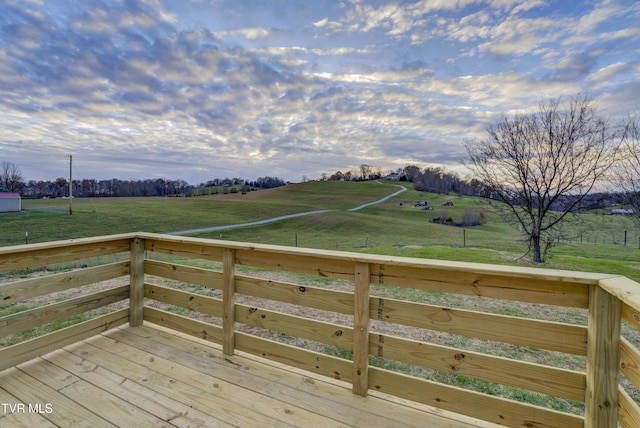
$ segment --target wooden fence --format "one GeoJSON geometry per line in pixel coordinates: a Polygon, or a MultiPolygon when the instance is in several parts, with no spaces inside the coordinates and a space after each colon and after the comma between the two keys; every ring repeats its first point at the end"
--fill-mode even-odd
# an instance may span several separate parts
{"type": "Polygon", "coordinates": [[[640,426],[640,409],[631,397],[640,383],[640,355],[635,338],[622,337],[622,324],[626,331],[640,330],[640,284],[622,276],[417,259],[242,243],[139,233],[0,248],[0,271],[5,273],[0,288],[0,336],[6,345],[0,348],[0,370],[126,322],[135,327],[146,321],[218,343],[227,354],[242,351],[351,383],[354,394],[364,395],[374,390],[511,427],[633,427],[640,426]],[[584,370],[569,369],[549,363],[532,362],[459,347],[447,346],[388,333],[395,325],[512,346],[584,358],[584,370]],[[446,384],[405,373],[395,367],[415,367],[463,377],[583,403],[584,414],[574,414],[446,384]],[[429,296],[442,294],[517,304],[542,305],[551,312],[565,308],[584,311],[588,323],[570,323],[493,313],[429,303],[429,296]],[[320,344],[330,349],[346,350],[347,359],[269,338],[253,331],[259,329],[320,344]],[[87,320],[38,336],[39,327],[90,312],[112,308],[87,320]],[[326,312],[348,317],[349,322],[329,322],[305,315],[305,310],[326,312]],[[411,300],[383,297],[376,290],[412,290],[418,298],[411,300]],[[318,284],[327,278],[348,281],[349,290],[335,290],[318,284]],[[267,300],[306,309],[295,314],[269,308],[267,300]],[[72,293],[95,284],[108,284],[89,293],[72,293]],[[41,307],[31,303],[54,293],[51,302],[41,307]]]}

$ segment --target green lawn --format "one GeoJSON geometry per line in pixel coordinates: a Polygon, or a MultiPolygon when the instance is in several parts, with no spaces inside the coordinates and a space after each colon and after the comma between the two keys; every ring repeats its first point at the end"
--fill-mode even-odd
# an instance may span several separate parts
{"type": "MultiPolygon", "coordinates": [[[[333,249],[415,257],[506,264],[526,263],[526,259],[519,261],[526,248],[516,226],[505,221],[487,200],[453,195],[440,195],[414,191],[409,183],[388,182],[383,185],[375,182],[311,182],[290,185],[275,189],[238,194],[183,198],[116,198],[74,199],[72,216],[68,215],[68,199],[23,200],[23,213],[0,213],[0,246],[22,244],[28,231],[30,243],[138,231],[162,233],[216,226],[245,223],[295,213],[323,210],[327,212],[261,225],[197,234],[201,237],[304,247],[333,249]],[[458,223],[468,211],[482,212],[487,224],[466,228],[430,223],[434,217],[449,218],[458,223]],[[385,202],[353,212],[347,210],[377,200],[398,190],[397,184],[405,185],[408,190],[385,202]],[[435,209],[428,211],[412,206],[419,200],[427,200],[435,209]],[[445,201],[452,201],[454,206],[442,206],[445,201]]],[[[640,281],[640,253],[637,229],[629,218],[598,214],[583,214],[570,218],[558,235],[558,242],[554,242],[546,267],[617,273],[640,281]],[[625,230],[627,234],[627,246],[623,245],[625,230]]]]}

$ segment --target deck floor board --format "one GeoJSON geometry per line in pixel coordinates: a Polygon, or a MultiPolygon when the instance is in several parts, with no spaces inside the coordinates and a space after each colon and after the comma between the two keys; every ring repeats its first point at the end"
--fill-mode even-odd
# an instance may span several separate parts
{"type": "Polygon", "coordinates": [[[350,426],[459,428],[493,426],[484,422],[373,392],[364,398],[351,393],[350,385],[246,354],[225,356],[219,346],[150,324],[139,327],[123,327],[114,329],[0,372],[0,399],[5,403],[32,405],[51,406],[51,411],[7,412],[0,408],[0,427],[25,426],[97,426],[222,427],[231,426],[254,427],[346,427],[350,426]]]}

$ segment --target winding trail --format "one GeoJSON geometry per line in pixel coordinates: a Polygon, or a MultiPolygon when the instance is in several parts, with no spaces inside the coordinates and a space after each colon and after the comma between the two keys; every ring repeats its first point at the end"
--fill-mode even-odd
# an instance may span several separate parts
{"type": "MultiPolygon", "coordinates": [[[[380,203],[385,201],[407,190],[408,189],[404,186],[400,185],[393,185],[402,189],[381,199],[376,201],[364,204],[354,208],[347,210],[350,211],[357,211],[366,207],[380,203]]],[[[375,181],[379,183],[379,184],[383,184],[377,180],[375,181]]]]}
{"type": "MultiPolygon", "coordinates": [[[[231,229],[241,227],[266,224],[292,218],[309,215],[333,211],[331,210],[318,210],[312,211],[285,215],[253,222],[237,224],[218,226],[171,232],[165,233],[169,235],[186,235],[195,233],[199,233],[231,229]]],[[[369,206],[377,204],[385,201],[407,190],[405,186],[399,185],[393,185],[402,189],[379,200],[361,205],[357,207],[347,210],[352,212],[360,210],[369,206]]],[[[378,181],[376,180],[379,184],[383,184],[378,181]]]]}

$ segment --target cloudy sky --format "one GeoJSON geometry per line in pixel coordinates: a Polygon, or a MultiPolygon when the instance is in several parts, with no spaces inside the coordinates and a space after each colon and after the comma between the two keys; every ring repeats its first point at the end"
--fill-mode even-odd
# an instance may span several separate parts
{"type": "Polygon", "coordinates": [[[387,1],[349,0],[0,0],[0,160],[16,163],[27,180],[50,179],[68,175],[68,155],[73,155],[74,178],[119,179],[168,178],[196,184],[213,178],[274,176],[296,181],[366,164],[394,170],[407,164],[440,165],[455,171],[465,154],[462,142],[481,136],[502,115],[522,110],[550,97],[569,96],[585,91],[598,102],[601,113],[615,117],[640,110],[640,3],[636,0],[455,0],[387,1]]]}

